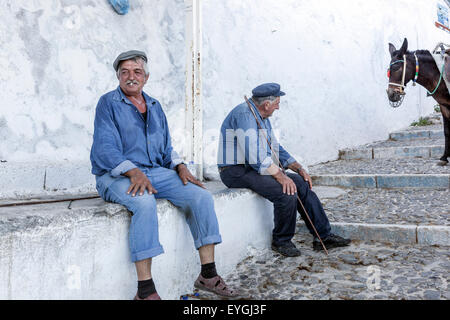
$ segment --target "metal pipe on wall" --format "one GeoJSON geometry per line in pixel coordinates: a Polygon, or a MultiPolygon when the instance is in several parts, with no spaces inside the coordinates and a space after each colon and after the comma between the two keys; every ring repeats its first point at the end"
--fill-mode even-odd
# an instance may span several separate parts
{"type": "Polygon", "coordinates": [[[186,42],[186,71],[185,94],[185,121],[187,145],[187,151],[186,158],[197,179],[203,180],[203,150],[202,145],[203,139],[202,130],[203,132],[202,102],[201,61],[202,39],[202,19],[201,0],[185,0],[185,9],[186,17],[185,32],[186,42]]]}

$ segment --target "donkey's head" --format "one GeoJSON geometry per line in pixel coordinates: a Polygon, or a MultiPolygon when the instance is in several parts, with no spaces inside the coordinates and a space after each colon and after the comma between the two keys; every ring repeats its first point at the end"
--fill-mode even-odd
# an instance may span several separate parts
{"type": "Polygon", "coordinates": [[[389,50],[391,57],[388,73],[389,83],[387,91],[389,101],[394,102],[398,102],[402,100],[405,94],[404,90],[406,83],[410,80],[410,75],[415,70],[411,70],[414,66],[406,63],[406,55],[408,44],[406,37],[401,47],[398,51],[393,44],[389,43],[389,50]]]}

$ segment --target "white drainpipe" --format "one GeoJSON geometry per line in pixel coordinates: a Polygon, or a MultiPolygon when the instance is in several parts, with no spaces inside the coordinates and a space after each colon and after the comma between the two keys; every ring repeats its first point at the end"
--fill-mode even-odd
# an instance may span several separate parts
{"type": "Polygon", "coordinates": [[[185,110],[186,118],[185,123],[186,131],[187,153],[186,157],[191,165],[190,168],[194,171],[193,173],[198,179],[203,180],[203,153],[202,144],[203,140],[202,131],[202,104],[201,97],[202,93],[201,80],[201,60],[202,36],[201,0],[185,0],[186,26],[185,30],[186,44],[186,72],[185,95],[185,110]]]}

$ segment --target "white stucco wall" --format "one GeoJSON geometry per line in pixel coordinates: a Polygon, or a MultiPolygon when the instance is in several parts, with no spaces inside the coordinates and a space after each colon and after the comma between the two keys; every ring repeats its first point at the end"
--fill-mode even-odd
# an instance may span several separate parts
{"type": "MultiPolygon", "coordinates": [[[[387,85],[386,70],[389,60],[388,41],[399,47],[406,36],[412,49],[432,49],[438,41],[448,42],[448,34],[434,27],[436,16],[436,1],[290,0],[203,0],[203,92],[205,165],[215,164],[218,129],[225,115],[261,82],[277,81],[287,93],[273,119],[283,145],[305,165],[336,158],[339,149],[386,138],[388,132],[404,127],[420,116],[430,112],[434,103],[420,87],[408,88],[404,104],[397,110],[389,108],[385,92],[387,85]]],[[[183,154],[185,57],[183,0],[130,0],[130,12],[123,16],[117,15],[106,0],[0,0],[0,82],[2,87],[0,105],[0,198],[70,189],[81,192],[94,190],[89,161],[95,107],[99,97],[118,85],[111,64],[120,52],[134,48],[146,51],[149,58],[151,77],[144,90],[161,101],[169,121],[175,147],[183,154]]],[[[56,216],[50,223],[61,223],[56,229],[21,229],[5,236],[0,243],[0,267],[7,271],[0,273],[0,296],[4,298],[99,298],[97,289],[109,284],[111,273],[115,284],[123,284],[122,291],[111,291],[111,298],[131,298],[136,288],[129,279],[134,276],[134,267],[128,260],[126,236],[127,218],[65,221],[71,217],[62,211],[45,210],[40,213],[56,216]],[[60,285],[73,270],[66,267],[79,264],[82,272],[81,283],[87,291],[68,291],[60,285]],[[39,278],[26,276],[44,270],[54,271],[39,278]],[[118,255],[108,255],[110,248],[121,249],[118,255]]],[[[248,252],[245,243],[257,248],[269,246],[270,204],[250,194],[236,200],[232,197],[216,197],[215,201],[224,242],[217,250],[217,261],[224,275],[248,252]],[[258,226],[246,229],[249,223],[260,218],[258,226]],[[232,231],[242,236],[231,239],[232,231]]],[[[180,276],[161,289],[162,297],[173,299],[190,289],[198,269],[198,261],[184,219],[172,208],[161,207],[161,236],[167,252],[154,267],[155,278],[164,281],[171,270],[168,265],[186,269],[185,277],[180,276]]],[[[2,225],[14,227],[10,222],[2,225]]],[[[21,211],[25,217],[30,213],[21,211]]]]}
{"type": "MultiPolygon", "coordinates": [[[[419,117],[430,112],[434,102],[421,87],[408,87],[404,105],[396,110],[389,107],[385,91],[387,84],[386,70],[389,60],[388,41],[399,47],[405,36],[409,39],[409,49],[432,49],[438,41],[448,42],[449,35],[433,26],[436,19],[436,2],[427,0],[370,1],[356,0],[285,0],[281,1],[261,0],[203,0],[203,53],[202,57],[204,126],[204,161],[207,167],[216,164],[217,137],[222,120],[233,107],[243,101],[243,95],[250,96],[252,88],[263,82],[279,82],[286,94],[272,121],[285,148],[305,165],[335,159],[339,149],[386,138],[389,132],[406,126],[419,117]]],[[[59,177],[64,180],[64,172],[70,172],[66,179],[82,171],[84,175],[90,169],[89,154],[92,141],[94,110],[99,97],[118,85],[111,64],[120,52],[133,48],[146,51],[149,57],[151,75],[145,91],[160,100],[168,117],[175,148],[183,155],[184,139],[184,102],[185,60],[184,28],[185,16],[183,0],[131,0],[129,14],[122,16],[116,14],[107,1],[43,0],[0,0],[0,45],[0,59],[2,94],[0,106],[0,171],[6,175],[18,172],[13,168],[58,168],[61,161],[66,168],[59,177]],[[77,168],[68,170],[72,163],[77,168]]],[[[8,189],[0,190],[3,195],[25,187],[14,175],[8,189]]],[[[36,179],[45,180],[38,169],[36,179]]],[[[67,182],[67,188],[77,187],[67,182]]]]}
{"type": "MultiPolygon", "coordinates": [[[[439,41],[444,42],[449,40],[450,35],[433,26],[436,19],[436,2],[428,0],[406,1],[379,0],[375,1],[353,0],[334,1],[330,0],[291,0],[275,1],[205,0],[204,5],[204,64],[203,79],[205,116],[204,127],[207,131],[218,127],[228,112],[235,106],[244,101],[243,95],[251,96],[251,89],[262,82],[279,82],[287,95],[282,98],[280,109],[273,116],[272,125],[279,130],[278,136],[282,145],[306,165],[337,158],[339,149],[388,138],[389,131],[407,126],[414,120],[431,112],[435,103],[431,98],[426,98],[426,90],[420,87],[408,87],[406,97],[401,108],[395,110],[389,106],[386,93],[387,81],[386,71],[390,60],[388,41],[400,48],[404,38],[408,38],[410,50],[423,49],[432,50],[439,41]]],[[[205,149],[205,162],[212,163],[216,151],[205,149]]],[[[213,140],[205,134],[205,143],[213,140]]]]}
{"type": "Polygon", "coordinates": [[[184,106],[184,0],[130,0],[130,14],[121,16],[114,11],[107,0],[32,0],[1,0],[0,39],[1,48],[0,59],[2,94],[0,105],[0,159],[10,162],[22,161],[61,160],[78,161],[88,159],[92,140],[94,115],[97,102],[101,95],[115,88],[119,85],[111,64],[120,52],[132,49],[142,50],[147,53],[151,70],[151,76],[145,90],[160,100],[169,115],[171,127],[184,126],[184,115],[182,111],[184,106]]]}

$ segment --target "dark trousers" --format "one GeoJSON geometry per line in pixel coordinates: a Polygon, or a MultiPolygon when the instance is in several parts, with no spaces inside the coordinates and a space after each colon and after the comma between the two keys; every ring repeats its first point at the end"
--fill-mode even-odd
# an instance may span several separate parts
{"type": "MultiPolygon", "coordinates": [[[[290,195],[282,193],[282,186],[270,175],[261,175],[249,166],[239,165],[231,166],[220,172],[220,176],[223,183],[230,188],[248,188],[270,201],[274,204],[274,218],[273,243],[277,245],[291,240],[295,232],[297,211],[299,212],[311,234],[316,236],[300,204],[297,199],[296,195],[290,195]]],[[[287,173],[296,185],[299,197],[310,218],[321,238],[325,239],[330,233],[331,228],[328,219],[320,201],[315,193],[311,191],[308,184],[299,174],[287,173]]]]}

